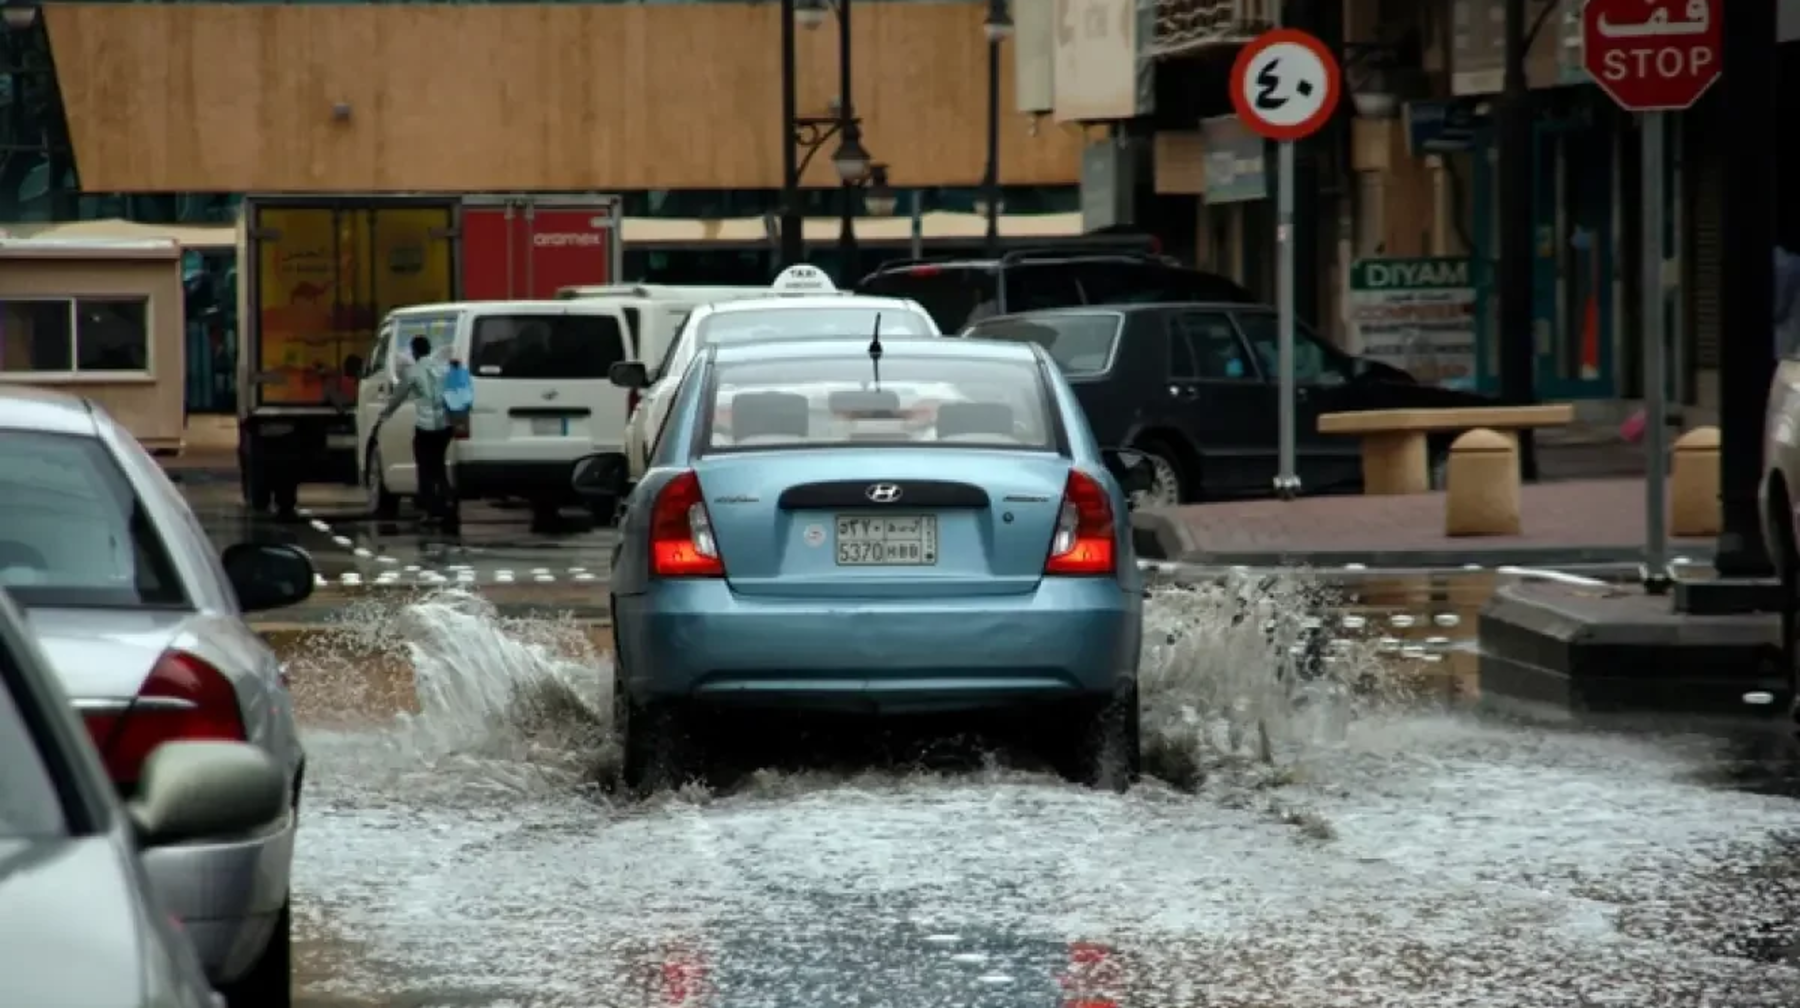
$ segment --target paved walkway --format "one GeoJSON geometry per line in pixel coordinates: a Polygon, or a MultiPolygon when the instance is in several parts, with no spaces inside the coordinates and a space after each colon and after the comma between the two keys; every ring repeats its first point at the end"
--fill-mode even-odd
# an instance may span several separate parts
{"type": "MultiPolygon", "coordinates": [[[[1629,479],[1593,479],[1531,484],[1522,488],[1522,536],[1446,537],[1443,493],[1383,497],[1321,496],[1286,502],[1267,500],[1196,505],[1144,511],[1133,516],[1141,555],[1198,563],[1267,566],[1299,563],[1320,566],[1357,563],[1375,567],[1412,568],[1481,564],[1562,565],[1633,562],[1640,559],[1645,535],[1643,482],[1629,479]]],[[[1711,558],[1713,539],[1671,539],[1670,554],[1700,561],[1711,558]]]]}

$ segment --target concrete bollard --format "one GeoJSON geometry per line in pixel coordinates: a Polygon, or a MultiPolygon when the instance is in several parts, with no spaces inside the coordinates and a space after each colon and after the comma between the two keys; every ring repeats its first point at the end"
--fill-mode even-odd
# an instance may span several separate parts
{"type": "Polygon", "coordinates": [[[1670,471],[1670,536],[1675,537],[1712,537],[1719,533],[1722,522],[1720,499],[1720,433],[1718,427],[1698,427],[1681,435],[1672,446],[1672,461],[1670,471]]]}
{"type": "Polygon", "coordinates": [[[1517,443],[1513,438],[1493,430],[1478,428],[1464,433],[1452,444],[1446,466],[1446,536],[1518,535],[1521,531],[1520,504],[1520,474],[1517,443]]]}

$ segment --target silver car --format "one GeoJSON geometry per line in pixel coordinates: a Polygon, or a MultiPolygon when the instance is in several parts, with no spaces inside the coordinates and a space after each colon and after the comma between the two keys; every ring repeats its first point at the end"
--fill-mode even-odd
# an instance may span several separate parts
{"type": "Polygon", "coordinates": [[[275,655],[241,618],[243,613],[302,601],[313,590],[314,570],[305,553],[287,545],[236,545],[219,555],[168,476],[133,437],[96,406],[74,396],[13,386],[0,392],[0,584],[27,613],[29,624],[81,716],[119,793],[128,800],[138,795],[147,756],[160,744],[176,740],[225,740],[252,743],[282,770],[289,812],[261,829],[161,847],[146,854],[145,865],[167,909],[182,921],[212,979],[236,1007],[283,1008],[291,999],[288,892],[303,762],[290,699],[275,655]]]}
{"type": "Polygon", "coordinates": [[[121,806],[41,651],[34,646],[19,612],[0,591],[0,934],[0,1004],[52,1008],[209,1008],[217,999],[190,944],[158,901],[139,859],[141,848],[158,849],[196,836],[254,831],[285,813],[285,784],[267,755],[239,742],[173,742],[160,747],[146,763],[139,794],[129,808],[121,806]]]}

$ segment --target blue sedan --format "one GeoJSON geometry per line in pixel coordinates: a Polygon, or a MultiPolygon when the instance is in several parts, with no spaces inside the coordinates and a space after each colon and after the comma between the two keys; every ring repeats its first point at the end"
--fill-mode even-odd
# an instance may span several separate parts
{"type": "MultiPolygon", "coordinates": [[[[616,640],[615,724],[623,745],[625,783],[639,792],[680,784],[703,766],[696,711],[737,705],[890,713],[991,710],[1035,704],[1053,726],[1063,772],[1093,786],[1122,791],[1137,772],[1137,674],[1142,626],[1142,580],[1132,553],[1126,494],[1150,477],[1141,457],[1099,449],[1059,368],[1034,344],[967,341],[857,339],[766,342],[710,348],[686,371],[644,477],[625,503],[610,584],[616,640]]],[[[583,460],[573,478],[579,490],[590,468],[583,460]]]]}

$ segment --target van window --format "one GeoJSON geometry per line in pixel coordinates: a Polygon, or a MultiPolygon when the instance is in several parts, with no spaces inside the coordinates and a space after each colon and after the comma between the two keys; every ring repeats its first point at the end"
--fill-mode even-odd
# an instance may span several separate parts
{"type": "Polygon", "coordinates": [[[643,349],[643,332],[640,313],[638,307],[628,306],[622,309],[631,340],[632,350],[630,356],[637,357],[643,349]]]}
{"type": "Polygon", "coordinates": [[[475,320],[470,355],[471,373],[480,378],[546,379],[605,379],[612,364],[626,358],[619,320],[609,315],[584,314],[550,315],[526,314],[482,315],[475,320]]]}
{"type": "Polygon", "coordinates": [[[436,315],[410,315],[398,316],[393,319],[394,330],[391,353],[395,354],[402,368],[412,360],[410,347],[413,338],[424,334],[430,341],[434,354],[441,354],[454,344],[459,316],[454,313],[436,315]]]}
{"type": "Polygon", "coordinates": [[[924,307],[941,333],[956,333],[979,316],[998,310],[992,306],[997,286],[993,270],[987,267],[926,265],[900,268],[869,277],[856,289],[859,294],[912,299],[924,307]],[[978,314],[976,308],[986,305],[978,314]]]}

